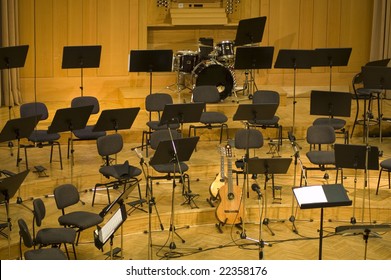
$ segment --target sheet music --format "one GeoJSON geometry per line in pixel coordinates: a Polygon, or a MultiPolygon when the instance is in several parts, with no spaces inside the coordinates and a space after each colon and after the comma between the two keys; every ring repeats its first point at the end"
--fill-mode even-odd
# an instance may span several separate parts
{"type": "Polygon", "coordinates": [[[120,207],[112,216],[108,221],[98,232],[98,236],[100,241],[104,244],[112,235],[115,231],[121,224],[123,220],[122,217],[122,212],[120,207]]]}
{"type": "Polygon", "coordinates": [[[300,206],[304,204],[319,203],[326,203],[327,199],[322,186],[320,185],[318,186],[314,186],[302,187],[293,189],[294,192],[297,200],[300,206]]]}

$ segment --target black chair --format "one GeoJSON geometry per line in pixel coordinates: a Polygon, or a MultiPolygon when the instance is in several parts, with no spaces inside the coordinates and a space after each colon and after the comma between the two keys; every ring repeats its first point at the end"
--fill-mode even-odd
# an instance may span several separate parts
{"type": "Polygon", "coordinates": [[[74,185],[70,184],[64,184],[59,186],[54,189],[54,196],[57,208],[62,211],[62,215],[58,218],[59,224],[65,227],[70,227],[76,229],[77,233],[77,237],[76,244],[77,245],[80,237],[80,233],[84,230],[98,225],[102,223],[103,219],[100,215],[92,212],[86,211],[73,211],[66,213],[66,209],[71,206],[78,204],[80,201],[80,197],[79,193],[77,189],[74,185]]]}
{"type": "MultiPolygon", "coordinates": [[[[307,179],[307,170],[319,170],[323,171],[332,170],[336,170],[336,184],[338,180],[339,167],[338,169],[335,165],[335,153],[332,146],[335,143],[336,139],[335,131],[333,127],[328,125],[313,125],[307,128],[306,140],[310,147],[310,148],[306,155],[311,164],[316,165],[316,167],[303,166],[304,175],[307,179]]],[[[328,179],[329,177],[326,172],[323,179],[328,179]]],[[[303,176],[301,176],[300,185],[301,187],[302,183],[303,176]]],[[[341,168],[341,182],[342,180],[342,170],[341,168]]]]}
{"type": "MultiPolygon", "coordinates": [[[[363,81],[362,72],[355,74],[352,80],[352,86],[353,92],[352,99],[356,101],[356,111],[355,118],[350,136],[351,139],[356,125],[363,125],[363,141],[364,143],[367,135],[367,129],[369,129],[369,126],[378,125],[380,130],[381,108],[381,90],[364,88],[363,81]],[[374,100],[377,104],[377,112],[378,110],[377,118],[375,119],[372,111],[373,109],[373,104],[374,100]],[[363,104],[363,110],[361,113],[361,119],[359,119],[360,109],[360,100],[363,104]]],[[[382,60],[370,61],[364,66],[371,66],[386,67],[391,59],[384,59],[382,60]]]]}
{"type": "MultiPolygon", "coordinates": [[[[63,170],[60,142],[58,141],[60,138],[60,134],[56,133],[48,133],[47,130],[35,129],[32,133],[27,139],[34,144],[20,146],[24,149],[25,153],[26,169],[28,169],[28,164],[27,149],[36,147],[41,148],[45,146],[50,146],[51,148],[50,159],[50,163],[52,163],[53,155],[53,150],[54,146],[58,146],[60,166],[63,170]]],[[[40,120],[47,120],[49,115],[47,107],[44,103],[40,102],[32,102],[30,103],[25,103],[20,106],[20,116],[23,117],[37,116],[39,115],[41,116],[40,120]]],[[[19,166],[19,160],[21,159],[17,159],[17,166],[19,166]]]]}
{"type": "MultiPolygon", "coordinates": [[[[148,113],[149,117],[148,122],[146,123],[148,130],[144,130],[142,136],[142,142],[141,149],[146,149],[146,157],[148,157],[148,147],[150,144],[150,136],[152,132],[157,130],[166,129],[168,125],[160,125],[160,118],[166,104],[173,104],[173,100],[171,95],[166,93],[152,93],[154,94],[147,95],[145,99],[145,108],[148,113]]],[[[180,125],[178,123],[174,123],[169,125],[170,129],[179,129],[180,125]]]]}
{"type": "MultiPolygon", "coordinates": [[[[163,175],[148,175],[149,185],[152,193],[153,181],[160,180],[173,180],[173,185],[175,186],[174,174],[176,178],[183,178],[184,179],[182,191],[182,195],[185,194],[185,188],[186,182],[189,189],[190,189],[190,181],[189,176],[186,172],[188,171],[189,167],[185,162],[180,162],[178,166],[178,162],[172,163],[153,165],[150,166],[159,174],[165,174],[163,175]]],[[[172,140],[170,135],[170,131],[168,129],[155,131],[151,134],[150,143],[151,149],[156,150],[160,141],[172,140]]],[[[172,130],[171,133],[173,139],[177,139],[182,137],[181,133],[175,130],[172,130]]]]}
{"type": "MultiPolygon", "coordinates": [[[[277,131],[277,152],[279,152],[282,144],[282,125],[279,123],[280,119],[278,115],[274,115],[272,119],[268,120],[249,120],[249,125],[255,127],[259,127],[263,129],[271,128],[275,128],[277,131]]],[[[275,104],[280,105],[280,96],[278,92],[269,90],[258,90],[253,93],[252,102],[254,104],[275,104]]]]}
{"type": "Polygon", "coordinates": [[[48,248],[41,248],[37,249],[33,248],[35,245],[27,225],[24,219],[18,219],[19,233],[19,249],[20,259],[31,260],[68,260],[67,256],[63,251],[58,248],[54,247],[48,248]],[[31,248],[23,253],[22,242],[26,248],[31,248]]]}
{"type": "Polygon", "coordinates": [[[67,244],[71,244],[73,249],[74,254],[74,258],[77,259],[75,247],[76,233],[75,229],[69,228],[42,228],[36,232],[35,225],[40,228],[46,215],[46,208],[44,202],[39,198],[33,200],[33,211],[34,215],[33,224],[33,233],[35,244],[41,247],[49,246],[60,247],[63,243],[68,258],[69,260],[69,253],[67,248],[67,244]]]}
{"type": "MultiPolygon", "coordinates": [[[[75,138],[68,138],[67,158],[69,158],[71,149],[74,149],[72,142],[79,141],[88,141],[95,140],[100,137],[106,135],[106,131],[99,131],[97,132],[93,131],[95,125],[87,125],[85,128],[72,131],[75,138]]],[[[100,111],[100,107],[99,102],[97,98],[92,96],[81,96],[73,99],[72,98],[71,105],[72,108],[80,107],[92,105],[93,107],[91,114],[98,114],[100,111]]]]}
{"type": "Polygon", "coordinates": [[[389,190],[391,187],[391,181],[390,177],[391,167],[391,157],[380,162],[380,166],[381,168],[379,172],[378,182],[377,184],[376,195],[378,195],[378,193],[380,186],[380,182],[381,176],[383,171],[386,171],[388,175],[388,184],[389,190]]]}
{"type": "MultiPolygon", "coordinates": [[[[224,127],[226,130],[226,135],[227,139],[229,138],[228,131],[228,127],[227,123],[228,119],[224,113],[217,111],[207,111],[206,106],[205,110],[202,112],[200,120],[201,125],[190,124],[189,129],[189,137],[191,134],[192,129],[193,131],[193,135],[196,136],[196,130],[202,128],[211,129],[216,128],[220,128],[220,136],[219,141],[222,142],[222,136],[224,127]]],[[[219,92],[216,86],[206,85],[202,85],[194,88],[192,92],[192,102],[203,102],[207,104],[217,104],[221,101],[219,92]]]]}
{"type": "Polygon", "coordinates": [[[235,132],[234,145],[235,149],[242,150],[244,151],[242,158],[235,161],[236,170],[232,170],[236,175],[236,184],[239,184],[238,174],[245,174],[244,170],[245,166],[245,160],[251,157],[246,153],[250,153],[250,150],[253,150],[255,155],[255,150],[263,147],[264,143],[263,134],[259,130],[255,129],[240,129],[235,132]]]}
{"type": "Polygon", "coordinates": [[[112,161],[111,156],[115,155],[120,152],[123,148],[123,137],[119,134],[109,134],[111,135],[102,136],[96,140],[98,152],[100,156],[104,159],[104,165],[100,167],[99,171],[102,175],[108,179],[112,178],[115,180],[105,183],[97,183],[94,188],[93,195],[92,206],[94,206],[96,192],[99,187],[105,187],[107,192],[108,200],[109,205],[111,201],[110,196],[110,189],[112,188],[116,189],[122,186],[126,188],[128,184],[138,184],[139,198],[141,204],[142,202],[141,193],[138,176],[142,173],[141,169],[131,165],[130,166],[128,160],[121,164],[111,163],[112,161]]]}

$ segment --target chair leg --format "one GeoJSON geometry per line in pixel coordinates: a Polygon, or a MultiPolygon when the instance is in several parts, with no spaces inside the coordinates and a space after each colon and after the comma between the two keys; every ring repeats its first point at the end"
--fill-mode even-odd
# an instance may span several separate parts
{"type": "Polygon", "coordinates": [[[383,169],[383,168],[381,168],[379,174],[377,186],[376,193],[377,196],[378,194],[380,183],[381,176],[383,169]]]}

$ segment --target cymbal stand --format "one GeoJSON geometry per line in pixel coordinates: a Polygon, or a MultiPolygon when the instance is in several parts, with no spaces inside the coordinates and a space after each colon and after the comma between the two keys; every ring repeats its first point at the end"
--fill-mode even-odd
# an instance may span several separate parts
{"type": "MultiPolygon", "coordinates": [[[[288,139],[290,140],[294,154],[294,176],[293,187],[297,186],[296,185],[297,167],[298,162],[300,164],[301,172],[301,176],[305,181],[305,185],[307,185],[307,180],[306,175],[304,171],[303,164],[300,158],[300,155],[299,150],[302,148],[296,143],[296,139],[294,135],[290,132],[288,132],[288,139]]],[[[292,231],[298,235],[298,231],[295,224],[296,218],[296,213],[294,213],[295,199],[294,195],[292,193],[291,214],[289,220],[292,224],[292,231]]],[[[297,213],[298,206],[297,204],[296,207],[296,211],[297,213]]]]}

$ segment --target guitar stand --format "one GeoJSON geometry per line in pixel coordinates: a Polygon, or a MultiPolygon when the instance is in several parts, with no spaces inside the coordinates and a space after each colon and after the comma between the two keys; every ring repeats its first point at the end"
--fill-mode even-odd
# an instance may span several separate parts
{"type": "MultiPolygon", "coordinates": [[[[225,226],[226,225],[226,221],[224,222],[220,222],[215,224],[216,228],[217,228],[218,232],[222,234],[223,233],[222,226],[225,226]]],[[[233,225],[241,231],[243,231],[243,227],[241,226],[243,223],[242,218],[240,218],[240,222],[236,224],[233,225]]]]}

